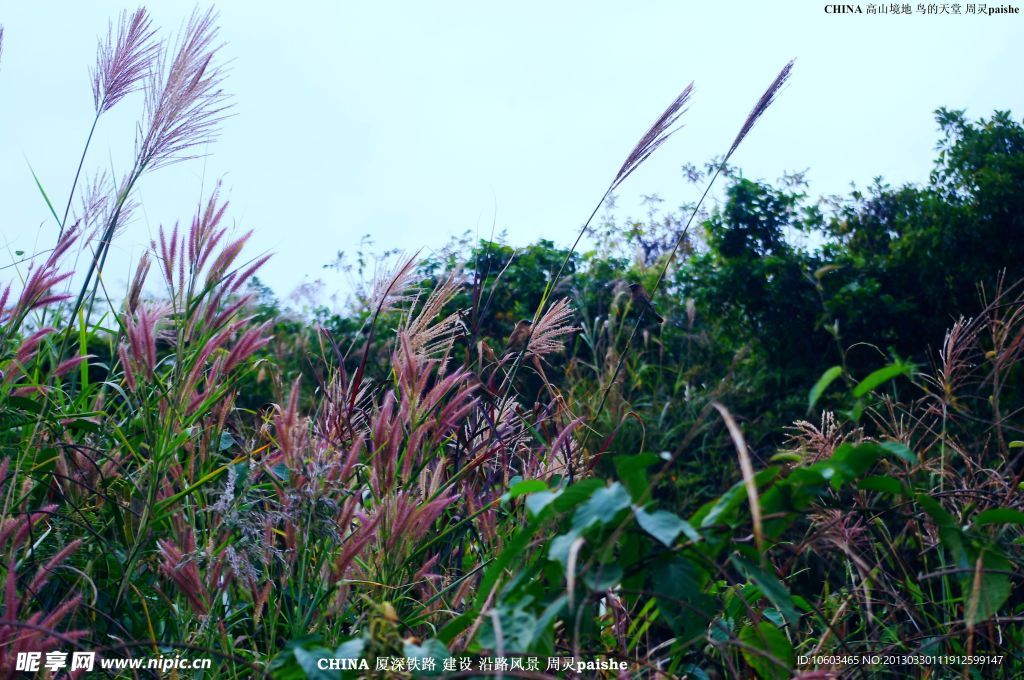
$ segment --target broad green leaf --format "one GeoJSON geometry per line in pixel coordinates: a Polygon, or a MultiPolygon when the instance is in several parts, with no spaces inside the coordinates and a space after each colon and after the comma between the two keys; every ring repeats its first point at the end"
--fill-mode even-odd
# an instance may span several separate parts
{"type": "Polygon", "coordinates": [[[570,485],[562,490],[554,501],[554,509],[559,512],[565,512],[575,507],[580,503],[590,498],[593,493],[599,489],[605,488],[605,482],[596,478],[589,478],[570,485]]]}
{"type": "Polygon", "coordinates": [[[582,580],[592,591],[605,591],[614,587],[621,581],[623,574],[623,568],[616,564],[608,564],[604,565],[596,565],[582,575],[582,580]]]}
{"type": "Polygon", "coordinates": [[[783,615],[790,624],[795,626],[799,623],[800,615],[786,586],[773,574],[766,571],[746,560],[734,555],[731,560],[736,567],[743,573],[745,577],[758,587],[783,615]]]}
{"type": "Polygon", "coordinates": [[[500,604],[484,616],[479,635],[479,643],[486,648],[495,649],[499,647],[499,641],[494,626],[494,617],[497,616],[501,629],[501,646],[507,651],[516,653],[528,651],[530,643],[534,639],[538,623],[536,617],[524,608],[533,599],[528,597],[525,601],[521,601],[513,607],[507,604],[500,604]]]}
{"type": "Polygon", "coordinates": [[[762,680],[788,679],[795,665],[795,657],[792,645],[781,629],[767,621],[763,621],[756,626],[748,625],[740,630],[739,639],[747,646],[741,648],[742,656],[762,680]]]}
{"type": "Polygon", "coordinates": [[[572,545],[579,537],[579,531],[573,529],[567,533],[555,537],[550,543],[547,555],[549,560],[556,561],[560,563],[565,568],[567,567],[569,551],[572,545]]]}
{"type": "Polygon", "coordinates": [[[545,491],[549,488],[543,480],[524,480],[515,484],[502,496],[502,500],[506,502],[524,495],[539,492],[545,491]]]}
{"type": "Polygon", "coordinates": [[[857,484],[857,488],[861,490],[881,492],[899,496],[907,493],[902,483],[898,480],[891,477],[871,476],[862,480],[857,484]]]}
{"type": "Polygon", "coordinates": [[[340,672],[336,671],[332,673],[328,671],[319,669],[318,664],[319,659],[327,657],[332,657],[332,652],[323,648],[316,648],[311,650],[307,650],[301,647],[295,647],[293,651],[295,659],[308,680],[337,680],[340,676],[340,672]]]}
{"type": "Polygon", "coordinates": [[[219,440],[218,452],[222,452],[226,450],[235,445],[236,441],[230,433],[225,431],[221,433],[219,440]]]}
{"type": "Polygon", "coordinates": [[[864,396],[886,382],[900,375],[908,374],[911,369],[910,365],[899,362],[888,365],[873,372],[853,388],[853,396],[858,397],[864,396]]]}
{"type": "Polygon", "coordinates": [[[545,508],[560,495],[561,491],[549,491],[545,490],[536,492],[529,495],[526,499],[526,507],[531,516],[537,518],[545,508]]]}
{"type": "Polygon", "coordinates": [[[683,665],[683,670],[686,675],[684,677],[692,678],[695,680],[711,680],[709,675],[704,670],[697,666],[692,664],[683,665]]]}
{"type": "Polygon", "coordinates": [[[677,536],[681,533],[685,533],[688,538],[695,542],[700,540],[700,534],[687,522],[671,512],[660,510],[649,513],[638,506],[634,506],[634,512],[639,525],[642,529],[662,543],[667,547],[672,547],[677,536]]]}
{"type": "Polygon", "coordinates": [[[538,529],[541,523],[533,521],[518,530],[506,544],[498,556],[494,558],[485,571],[477,591],[477,596],[474,602],[474,606],[478,611],[483,608],[484,603],[491,595],[492,589],[505,571],[531,543],[533,535],[538,529]]]}
{"type": "Polygon", "coordinates": [[[947,527],[956,528],[956,523],[952,515],[942,507],[940,503],[924,493],[917,493],[916,498],[918,503],[932,518],[939,527],[947,527]]]}
{"type": "Polygon", "coordinates": [[[964,610],[965,620],[968,625],[976,625],[994,616],[1010,596],[1012,586],[1009,575],[1001,572],[1014,571],[1013,566],[1007,559],[993,552],[985,551],[982,555],[982,564],[979,572],[972,570],[962,581],[965,598],[964,610]]]}
{"type": "Polygon", "coordinates": [[[647,494],[649,487],[647,469],[653,465],[663,461],[658,455],[651,453],[644,453],[640,454],[616,456],[613,461],[618,477],[628,489],[634,501],[638,500],[647,494]]]}
{"type": "Polygon", "coordinates": [[[958,567],[964,569],[974,565],[967,550],[965,536],[953,517],[943,508],[939,502],[923,493],[918,493],[915,497],[918,504],[925,510],[935,523],[938,528],[940,541],[945,548],[952,554],[958,567]]]}
{"type": "Polygon", "coordinates": [[[975,525],[996,524],[1024,524],[1024,512],[1009,508],[995,508],[997,509],[988,510],[978,514],[974,521],[975,525]]]}
{"type": "Polygon", "coordinates": [[[830,384],[842,375],[842,367],[837,365],[826,370],[811,389],[808,396],[808,413],[812,410],[830,384]]]}
{"type": "Polygon", "coordinates": [[[907,446],[901,442],[889,440],[881,443],[880,446],[888,452],[909,463],[916,465],[919,461],[917,455],[907,446]]]}
{"type": "MultiPolygon", "coordinates": [[[[696,524],[703,528],[711,526],[719,522],[730,523],[735,521],[735,511],[747,498],[746,488],[743,480],[739,480],[717,499],[709,502],[700,508],[691,518],[691,524],[696,524]]],[[[776,477],[780,470],[780,466],[770,466],[755,474],[755,483],[759,489],[776,477]]]]}
{"type": "Polygon", "coordinates": [[[631,498],[625,488],[620,483],[616,482],[611,485],[597,490],[576,512],[573,518],[572,527],[576,530],[582,530],[596,523],[603,524],[611,522],[620,511],[629,507],[631,498]]]}
{"type": "Polygon", "coordinates": [[[648,575],[646,590],[655,594],[661,619],[665,620],[675,633],[683,639],[689,640],[707,630],[709,623],[718,614],[715,600],[705,593],[707,577],[695,564],[678,554],[670,560],[656,564],[648,575]]]}
{"type": "Polygon", "coordinates": [[[799,463],[803,461],[803,457],[800,453],[786,452],[780,452],[773,455],[769,460],[771,463],[799,463]]]}
{"type": "Polygon", "coordinates": [[[418,645],[410,642],[403,642],[403,653],[406,658],[420,659],[422,669],[424,659],[434,659],[434,671],[420,671],[416,677],[440,675],[443,671],[443,665],[445,660],[452,656],[446,645],[436,638],[431,638],[418,645]]]}
{"type": "Polygon", "coordinates": [[[845,443],[840,445],[832,456],[807,468],[818,471],[836,489],[851,480],[862,476],[886,451],[878,444],[869,442],[855,445],[845,443]]]}
{"type": "Polygon", "coordinates": [[[365,647],[365,641],[361,638],[354,638],[340,644],[334,652],[335,658],[350,659],[356,659],[361,658],[365,647]]]}
{"type": "Polygon", "coordinates": [[[478,615],[475,609],[470,609],[451,620],[442,629],[437,632],[438,639],[444,643],[448,644],[462,633],[477,620],[478,615]]]}

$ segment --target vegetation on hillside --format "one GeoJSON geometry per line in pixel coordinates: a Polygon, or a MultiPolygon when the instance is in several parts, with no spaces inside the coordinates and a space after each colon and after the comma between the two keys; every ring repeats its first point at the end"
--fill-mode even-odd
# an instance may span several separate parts
{"type": "Polygon", "coordinates": [[[978,120],[940,108],[938,158],[926,184],[894,187],[881,182],[845,197],[815,200],[799,175],[771,183],[745,178],[729,161],[789,76],[789,63],[758,101],[725,156],[686,174],[703,192],[722,181],[723,199],[622,223],[595,217],[616,189],[673,132],[692,92],[686,88],[629,154],[571,248],[542,241],[522,248],[487,240],[431,258],[392,256],[343,309],[286,310],[256,277],[267,258],[246,253],[247,233],[231,233],[219,192],[206,196],[183,227],[162,228],[125,291],[110,290],[101,275],[107,252],[135,208],[136,188],[213,138],[227,110],[213,14],[195,13],[176,43],[164,41],[141,10],[124,16],[101,43],[93,80],[96,119],[140,90],[145,102],[132,166],[123,177],[86,181],[87,167],[60,201],[40,182],[51,248],[11,267],[16,279],[0,292],[0,677],[13,677],[18,652],[91,650],[103,657],[178,655],[211,657],[215,667],[195,677],[362,678],[366,672],[322,670],[318,658],[416,659],[416,669],[381,671],[390,677],[439,676],[450,657],[569,657],[628,661],[625,677],[676,678],[885,676],[900,663],[844,666],[828,659],[874,654],[956,658],[912,664],[927,677],[1019,677],[1024,671],[1024,597],[1019,576],[1024,555],[1024,237],[1024,127],[1003,111],[978,120]],[[964,664],[965,654],[1001,662],[964,664]]]}

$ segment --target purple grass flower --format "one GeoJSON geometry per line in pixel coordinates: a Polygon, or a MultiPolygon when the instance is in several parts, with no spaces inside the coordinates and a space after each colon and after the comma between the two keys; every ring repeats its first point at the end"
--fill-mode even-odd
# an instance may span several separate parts
{"type": "Polygon", "coordinates": [[[203,13],[195,10],[179,38],[172,57],[163,48],[155,59],[147,89],[145,133],[139,141],[139,167],[156,168],[194,157],[193,149],[210,141],[216,136],[218,124],[225,118],[228,107],[226,103],[227,96],[220,87],[224,77],[223,69],[213,60],[221,45],[216,42],[218,30],[215,24],[216,14],[211,9],[203,13]]]}
{"type": "Polygon", "coordinates": [[[160,49],[160,43],[154,39],[156,31],[151,28],[151,21],[145,9],[140,7],[133,13],[122,12],[115,39],[113,22],[109,25],[106,40],[98,45],[96,68],[92,75],[94,102],[97,114],[105,112],[130,93],[138,90],[143,79],[149,75],[160,49]]]}

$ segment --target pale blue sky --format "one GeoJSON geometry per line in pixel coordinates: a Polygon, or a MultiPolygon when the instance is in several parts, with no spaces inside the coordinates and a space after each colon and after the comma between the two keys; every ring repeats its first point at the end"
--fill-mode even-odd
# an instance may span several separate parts
{"type": "MultiPolygon", "coordinates": [[[[808,168],[815,193],[843,192],[851,180],[864,184],[878,173],[895,182],[924,180],[930,168],[936,136],[931,111],[942,104],[979,117],[999,107],[1024,116],[1020,75],[1024,42],[1021,16],[826,16],[823,2],[676,2],[218,2],[235,109],[208,157],[150,174],[139,193],[145,208],[116,243],[109,278],[125,280],[129,264],[160,225],[188,219],[203,187],[222,177],[236,225],[256,230],[251,253],[269,249],[277,253],[262,277],[284,294],[305,280],[326,277],[321,267],[338,250],[353,250],[362,234],[373,233],[379,248],[431,249],[469,228],[486,237],[494,220],[519,245],[542,236],[567,245],[638,137],[684,85],[696,80],[696,91],[682,130],[622,187],[619,214],[640,214],[639,195],[658,192],[672,205],[694,197],[679,168],[724,152],[755,99],[789,58],[798,58],[790,84],[734,157],[747,176],[774,179],[784,171],[808,168]]],[[[55,232],[26,165],[28,159],[50,192],[63,202],[92,116],[88,69],[95,57],[96,38],[125,5],[109,1],[69,2],[6,2],[0,14],[6,33],[0,69],[0,258],[9,263],[9,251],[48,247],[55,232]]],[[[128,162],[140,100],[121,103],[101,124],[87,166],[124,168],[128,162]]],[[[173,34],[189,11],[185,2],[149,3],[156,24],[173,34]]],[[[328,293],[345,285],[327,275],[328,293]]]]}

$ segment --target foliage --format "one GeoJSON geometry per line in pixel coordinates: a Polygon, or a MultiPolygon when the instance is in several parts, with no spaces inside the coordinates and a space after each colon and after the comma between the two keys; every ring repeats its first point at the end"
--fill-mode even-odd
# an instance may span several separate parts
{"type": "MultiPolygon", "coordinates": [[[[1024,129],[1003,112],[977,122],[941,109],[939,159],[926,186],[874,187],[829,204],[811,203],[798,177],[773,185],[744,178],[727,161],[790,74],[788,64],[755,106],[725,158],[708,164],[707,190],[721,174],[729,182],[720,205],[601,227],[589,253],[543,241],[520,249],[488,240],[431,258],[401,256],[380,270],[344,310],[287,311],[256,275],[268,256],[244,256],[247,237],[223,226],[228,207],[215,189],[195,210],[188,229],[160,229],[122,297],[99,286],[106,251],[132,212],[138,184],[213,136],[224,112],[212,14],[195,14],[176,48],[165,45],[139,9],[101,44],[94,85],[96,120],[141,88],[148,103],[132,168],[119,183],[98,184],[79,213],[69,208],[82,191],[75,179],[63,218],[38,182],[54,222],[42,234],[53,241],[0,296],[0,611],[0,675],[7,677],[17,652],[86,649],[111,657],[180,651],[216,659],[209,677],[358,677],[319,668],[321,657],[414,659],[425,676],[455,656],[553,655],[624,660],[634,677],[822,677],[839,669],[806,658],[868,654],[1005,654],[1002,667],[952,667],[964,677],[1020,673],[1024,525],[1021,367],[1024,333],[1020,232],[1024,129]]],[[[669,136],[692,90],[687,88],[644,135],[599,203],[669,136]]]]}

